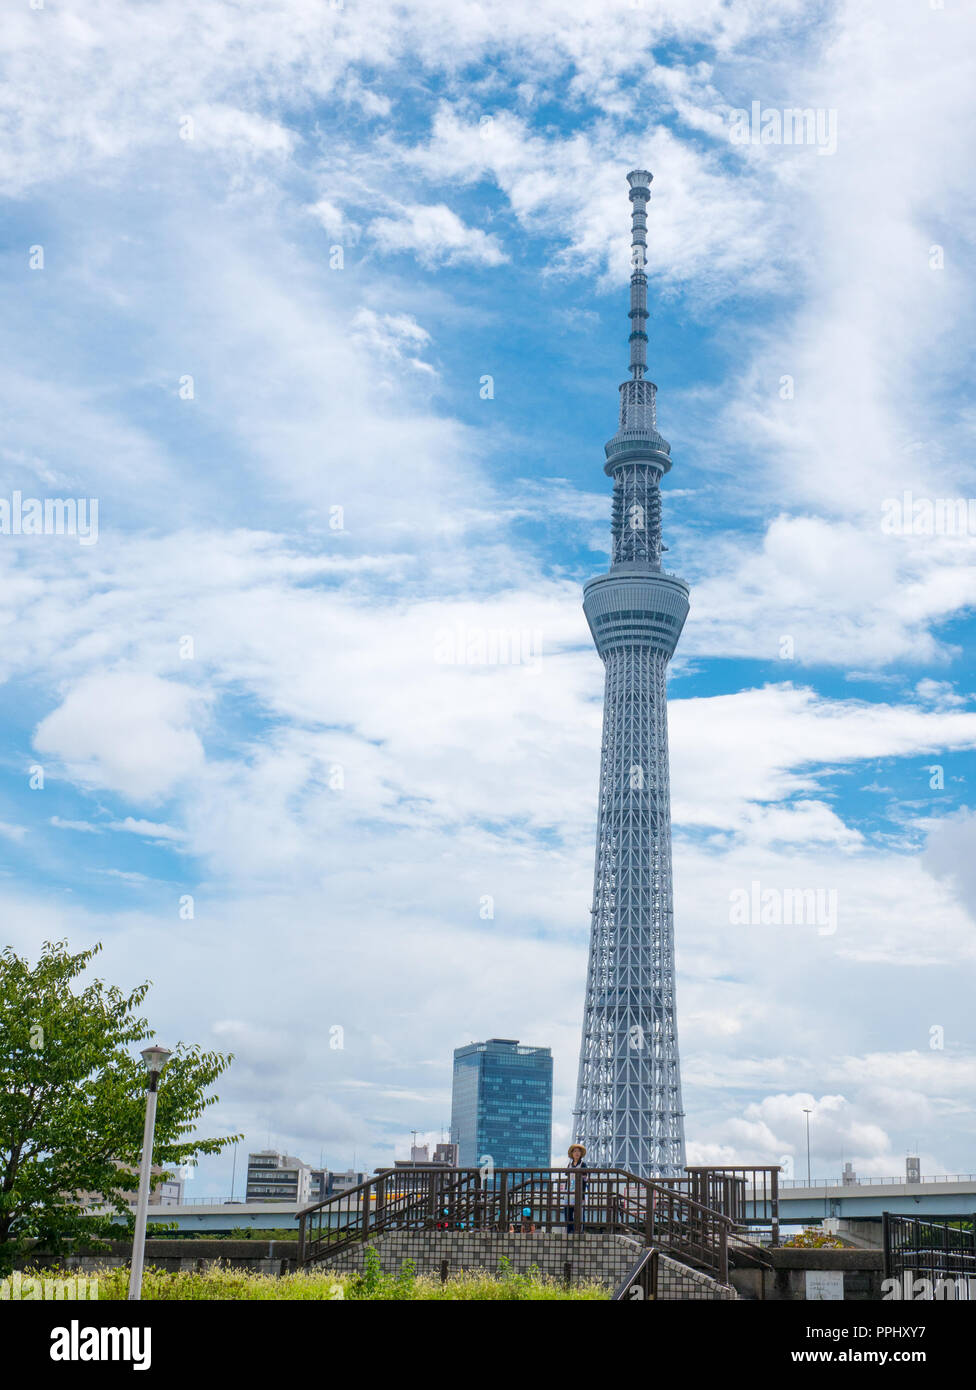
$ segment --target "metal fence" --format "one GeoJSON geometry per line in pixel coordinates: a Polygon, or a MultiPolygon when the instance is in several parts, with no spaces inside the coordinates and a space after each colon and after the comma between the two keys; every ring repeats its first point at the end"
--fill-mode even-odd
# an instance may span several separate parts
{"type": "Polygon", "coordinates": [[[883,1263],[885,1279],[898,1279],[909,1298],[948,1298],[976,1301],[976,1215],[970,1213],[957,1217],[947,1217],[936,1221],[923,1217],[884,1212],[882,1216],[883,1230],[883,1263]],[[922,1279],[927,1283],[919,1288],[914,1281],[922,1279]]]}

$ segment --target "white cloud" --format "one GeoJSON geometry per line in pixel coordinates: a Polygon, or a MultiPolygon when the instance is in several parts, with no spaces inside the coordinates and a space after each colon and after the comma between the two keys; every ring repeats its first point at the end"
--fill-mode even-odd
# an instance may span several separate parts
{"type": "Polygon", "coordinates": [[[916,693],[920,699],[941,709],[957,708],[964,707],[968,702],[967,697],[958,694],[954,689],[952,682],[935,680],[930,678],[926,678],[916,682],[915,689],[916,693]]]}
{"type": "MultiPolygon", "coordinates": [[[[443,103],[437,112],[428,143],[400,151],[400,155],[436,182],[473,182],[490,175],[507,196],[514,214],[524,226],[553,235],[568,243],[558,260],[563,269],[609,270],[615,284],[624,282],[630,270],[627,228],[620,215],[621,147],[619,133],[609,126],[561,137],[533,133],[523,118],[503,111],[490,118],[490,126],[443,103]]],[[[771,285],[779,279],[775,263],[765,255],[774,226],[774,210],[765,209],[743,180],[725,172],[721,160],[677,139],[665,126],[650,125],[633,144],[652,167],[667,169],[667,183],[652,189],[648,262],[651,273],[705,300],[723,293],[748,273],[754,286],[771,285]],[[711,209],[707,220],[699,214],[705,204],[711,209]]]]}
{"type": "Polygon", "coordinates": [[[181,841],[185,839],[185,832],[168,825],[130,817],[126,817],[121,822],[112,822],[109,828],[113,830],[136,834],[153,840],[172,841],[181,841]]]}
{"type": "Polygon", "coordinates": [[[224,105],[209,105],[195,108],[180,119],[181,136],[190,148],[219,149],[243,155],[286,157],[292,153],[295,143],[295,134],[278,123],[251,112],[224,105]]]}
{"type": "Polygon", "coordinates": [[[421,263],[430,266],[440,264],[459,265],[468,263],[495,267],[509,260],[495,237],[478,229],[466,226],[460,218],[444,204],[426,206],[412,205],[403,208],[397,217],[378,217],[368,226],[371,237],[387,251],[412,251],[421,263]]]}
{"type": "MultiPolygon", "coordinates": [[[[4,55],[9,99],[0,113],[10,124],[16,112],[18,140],[4,140],[0,178],[15,192],[78,168],[99,167],[126,154],[161,148],[176,137],[178,117],[197,106],[239,112],[243,103],[292,106],[297,96],[348,104],[380,119],[392,109],[387,91],[398,66],[439,74],[449,91],[470,92],[464,65],[489,60],[517,85],[527,77],[548,94],[564,94],[567,65],[574,71],[568,94],[621,116],[632,106],[634,81],[651,82],[654,68],[647,55],[654,44],[666,38],[713,43],[720,53],[788,26],[801,8],[798,0],[785,0],[774,11],[754,0],[730,10],[716,0],[686,0],[679,11],[610,9],[592,0],[544,0],[534,7],[459,8],[448,0],[416,0],[392,9],[385,0],[370,0],[341,8],[259,0],[244,13],[230,0],[215,0],[203,25],[191,23],[182,5],[163,0],[150,11],[133,11],[122,27],[109,0],[91,0],[83,19],[70,11],[51,11],[39,25],[34,11],[12,13],[4,55]],[[92,52],[99,52],[99,83],[88,81],[92,52]],[[41,57],[48,77],[43,94],[34,77],[41,57]]],[[[260,129],[234,133],[252,144],[278,140],[260,129]]],[[[707,83],[689,82],[691,96],[707,83]]]]}
{"type": "Polygon", "coordinates": [[[708,554],[682,531],[679,552],[691,561],[692,609],[681,646],[686,653],[740,655],[779,660],[784,639],[790,639],[787,655],[802,665],[877,665],[906,660],[945,664],[956,650],[932,630],[976,598],[976,569],[964,553],[954,556],[935,546],[905,545],[849,522],[831,522],[823,518],[780,516],[770,522],[760,541],[749,537],[711,542],[708,554]]]}
{"type": "Polygon", "coordinates": [[[154,802],[203,767],[203,748],[193,724],[193,713],[201,701],[193,689],[146,673],[118,671],[85,677],[73,685],[58,707],[41,721],[33,738],[37,752],[60,762],[69,776],[84,784],[113,790],[136,802],[154,802]]]}
{"type": "MultiPolygon", "coordinates": [[[[811,1149],[818,1155],[830,1155],[830,1173],[837,1174],[838,1156],[843,1154],[862,1175],[892,1175],[899,1162],[892,1154],[890,1138],[881,1127],[859,1119],[849,1100],[844,1095],[823,1095],[819,1099],[809,1094],[780,1094],[766,1096],[761,1102],[748,1104],[741,1117],[730,1119],[723,1128],[738,1153],[747,1152],[763,1156],[754,1161],[778,1162],[783,1155],[795,1155],[794,1174],[797,1178],[805,1176],[801,1155],[805,1158],[805,1109],[810,1108],[811,1149]]],[[[822,1170],[811,1177],[824,1176],[822,1170]]]]}
{"type": "Polygon", "coordinates": [[[431,343],[430,334],[409,314],[379,314],[368,308],[362,307],[356,311],[351,324],[351,332],[355,341],[365,346],[380,363],[390,360],[401,361],[422,372],[436,375],[434,368],[417,355],[431,343]]]}
{"type": "Polygon", "coordinates": [[[976,815],[976,810],[964,809],[931,824],[927,838],[923,861],[928,871],[952,889],[976,922],[976,815]]]}
{"type": "Polygon", "coordinates": [[[805,824],[813,839],[851,840],[833,811],[808,795],[821,788],[824,771],[873,759],[931,755],[938,748],[976,748],[976,712],[926,710],[914,705],[848,700],[826,700],[811,689],[784,683],[722,696],[673,700],[670,707],[673,815],[679,825],[746,830],[751,825],[774,838],[778,826],[786,837],[805,824]],[[765,802],[783,802],[796,796],[804,799],[790,809],[781,805],[774,813],[758,810],[765,802]]]}
{"type": "Polygon", "coordinates": [[[354,244],[358,241],[361,231],[361,226],[348,217],[344,211],[329,199],[323,198],[308,207],[309,213],[315,217],[329,234],[354,244]]]}
{"type": "Polygon", "coordinates": [[[50,818],[50,824],[58,828],[72,830],[76,832],[98,834],[102,833],[102,828],[87,821],[65,819],[56,815],[50,818]]]}

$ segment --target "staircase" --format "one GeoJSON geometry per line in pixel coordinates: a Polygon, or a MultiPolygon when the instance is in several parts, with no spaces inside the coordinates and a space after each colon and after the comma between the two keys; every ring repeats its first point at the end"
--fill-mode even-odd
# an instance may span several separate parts
{"type": "MultiPolygon", "coordinates": [[[[359,1186],[306,1208],[300,1215],[299,1264],[334,1262],[342,1253],[394,1232],[444,1232],[566,1236],[565,1264],[571,1264],[573,1235],[627,1237],[638,1254],[654,1249],[666,1260],[674,1284],[673,1264],[721,1289],[729,1290],[729,1267],[770,1263],[768,1255],[747,1235],[744,1169],[693,1169],[679,1179],[651,1180],[616,1169],[553,1169],[401,1168],[381,1171],[359,1186]]],[[[749,1169],[749,1173],[774,1173],[772,1211],[775,1218],[775,1170],[749,1169]]],[[[692,1293],[680,1296],[717,1296],[692,1293]]]]}

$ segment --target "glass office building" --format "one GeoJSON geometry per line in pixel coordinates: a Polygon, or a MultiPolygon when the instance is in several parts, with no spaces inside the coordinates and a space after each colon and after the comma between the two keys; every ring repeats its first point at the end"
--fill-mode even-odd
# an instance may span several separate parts
{"type": "Polygon", "coordinates": [[[462,1167],[477,1167],[490,1159],[495,1168],[550,1167],[551,1157],[552,1094],[552,1058],[550,1048],[524,1046],[516,1040],[494,1038],[455,1049],[454,1062],[451,1138],[459,1147],[458,1164],[462,1167]]]}

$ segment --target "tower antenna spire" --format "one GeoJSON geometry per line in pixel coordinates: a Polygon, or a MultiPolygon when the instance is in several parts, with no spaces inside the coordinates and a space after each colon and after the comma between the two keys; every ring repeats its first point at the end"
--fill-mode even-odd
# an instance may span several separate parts
{"type": "Polygon", "coordinates": [[[644,269],[646,262],[646,211],[653,174],[646,170],[636,168],[627,175],[632,206],[632,228],[630,296],[629,318],[631,323],[630,341],[630,372],[634,380],[642,380],[647,370],[647,281],[644,269]]]}
{"type": "Polygon", "coordinates": [[[628,173],[629,195],[632,206],[632,230],[629,322],[630,378],[620,385],[619,433],[606,446],[608,475],[616,476],[613,470],[624,455],[646,457],[649,449],[655,452],[661,473],[670,469],[670,445],[657,431],[656,408],[656,384],[647,377],[647,332],[646,213],[653,176],[648,170],[636,169],[628,173]]]}

